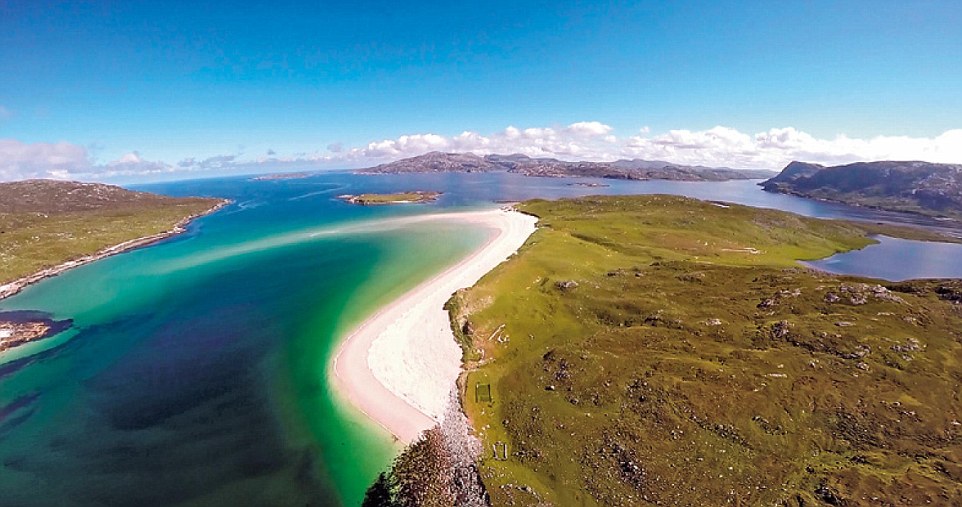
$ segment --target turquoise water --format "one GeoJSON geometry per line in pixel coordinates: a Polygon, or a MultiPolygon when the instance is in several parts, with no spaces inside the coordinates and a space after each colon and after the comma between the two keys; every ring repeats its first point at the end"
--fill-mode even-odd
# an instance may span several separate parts
{"type": "Polygon", "coordinates": [[[572,180],[529,178],[503,174],[368,176],[334,173],[296,180],[250,181],[245,178],[202,180],[149,186],[144,189],[175,195],[207,195],[231,198],[236,202],[221,212],[194,222],[187,233],[153,246],[106,259],[34,285],[17,296],[0,302],[0,312],[18,310],[42,311],[55,319],[73,319],[73,327],[57,336],[0,357],[0,505],[358,505],[373,477],[388,463],[398,447],[389,437],[333,397],[325,375],[330,355],[341,335],[378,307],[457,260],[484,241],[484,231],[440,224],[359,230],[349,226],[404,215],[493,205],[493,201],[599,193],[671,193],[782,209],[815,216],[882,220],[915,220],[762,192],[752,183],[611,182],[604,188],[571,187],[572,180]],[[356,207],[333,199],[337,194],[434,188],[446,192],[437,204],[393,207],[356,207]]]}
{"type": "Polygon", "coordinates": [[[37,285],[0,304],[0,310],[39,309],[58,319],[73,319],[73,327],[31,355],[0,365],[0,407],[15,407],[0,420],[0,505],[299,505],[358,504],[366,487],[396,452],[394,442],[334,400],[324,374],[337,336],[379,305],[469,252],[483,241],[484,232],[439,225],[355,233],[336,232],[345,223],[408,212],[401,209],[361,209],[330,200],[327,194],[290,201],[298,184],[277,185],[254,206],[244,191],[234,195],[240,205],[196,222],[187,236],[85,266],[37,285]]]}

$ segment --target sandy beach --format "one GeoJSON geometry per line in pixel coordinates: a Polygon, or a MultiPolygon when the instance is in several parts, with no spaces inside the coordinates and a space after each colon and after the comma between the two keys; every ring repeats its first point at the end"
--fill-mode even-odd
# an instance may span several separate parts
{"type": "Polygon", "coordinates": [[[348,334],[341,343],[330,368],[330,372],[336,391],[353,405],[404,443],[413,441],[422,431],[442,420],[450,391],[454,388],[461,367],[461,351],[455,340],[443,305],[456,290],[474,285],[484,275],[517,251],[535,229],[536,219],[520,212],[500,210],[429,215],[418,217],[418,221],[455,221],[471,227],[480,227],[492,231],[486,242],[469,256],[413,289],[381,309],[348,334]]]}

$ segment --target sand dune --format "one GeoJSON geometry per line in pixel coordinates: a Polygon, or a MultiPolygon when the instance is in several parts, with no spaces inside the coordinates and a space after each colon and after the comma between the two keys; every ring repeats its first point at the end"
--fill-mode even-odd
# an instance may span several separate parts
{"type": "Polygon", "coordinates": [[[443,305],[456,290],[474,285],[481,277],[515,252],[535,230],[536,218],[515,211],[492,210],[487,211],[426,215],[417,220],[457,221],[469,226],[490,229],[491,234],[483,246],[455,265],[403,295],[369,318],[349,334],[340,345],[331,367],[333,383],[338,392],[359,409],[403,442],[411,442],[422,431],[442,420],[450,391],[454,386],[460,370],[461,351],[455,340],[443,305]]]}

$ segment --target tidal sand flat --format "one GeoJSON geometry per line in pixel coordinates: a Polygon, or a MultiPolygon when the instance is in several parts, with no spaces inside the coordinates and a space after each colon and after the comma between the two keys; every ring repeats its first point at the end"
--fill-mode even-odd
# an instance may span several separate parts
{"type": "Polygon", "coordinates": [[[332,362],[331,371],[334,386],[352,404],[403,442],[411,442],[424,430],[441,421],[452,389],[460,372],[461,350],[455,340],[444,305],[455,291],[473,285],[483,276],[518,250],[535,229],[536,218],[514,211],[502,209],[498,210],[431,215],[419,218],[423,220],[454,221],[491,230],[491,235],[482,247],[453,266],[395,300],[353,330],[342,343],[332,362]]]}

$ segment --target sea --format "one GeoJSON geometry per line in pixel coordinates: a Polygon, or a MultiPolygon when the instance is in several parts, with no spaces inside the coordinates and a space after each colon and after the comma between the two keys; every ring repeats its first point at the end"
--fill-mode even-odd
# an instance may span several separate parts
{"type": "MultiPolygon", "coordinates": [[[[379,307],[462,258],[486,240],[482,230],[442,223],[357,227],[394,217],[495,207],[504,202],[594,194],[672,194],[786,210],[808,216],[943,226],[933,220],[763,192],[754,181],[690,182],[531,178],[507,173],[475,174],[360,175],[347,172],[329,172],[296,179],[257,180],[246,176],[143,185],[130,188],[177,196],[211,196],[232,199],[230,207],[192,222],[187,232],[159,243],[89,264],[34,285],[0,303],[0,313],[26,311],[71,324],[56,336],[0,354],[0,506],[81,506],[360,505],[367,487],[400,450],[399,444],[333,393],[328,380],[328,366],[339,339],[379,307]],[[437,203],[375,207],[355,206],[336,198],[341,194],[418,190],[444,191],[437,203]]],[[[877,245],[812,263],[818,269],[898,280],[916,277],[962,277],[962,245],[881,238],[877,245]]]]}

